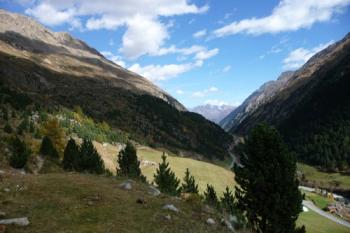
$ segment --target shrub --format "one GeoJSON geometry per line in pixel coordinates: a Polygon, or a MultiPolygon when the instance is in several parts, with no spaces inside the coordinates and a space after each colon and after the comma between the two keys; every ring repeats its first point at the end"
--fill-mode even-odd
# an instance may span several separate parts
{"type": "Polygon", "coordinates": [[[51,140],[48,136],[44,136],[43,140],[42,141],[40,149],[40,153],[43,155],[50,156],[52,158],[57,158],[59,157],[58,153],[51,140]]]}
{"type": "Polygon", "coordinates": [[[235,201],[233,193],[230,191],[228,187],[226,187],[226,189],[224,193],[223,192],[223,197],[221,197],[221,205],[222,209],[226,211],[228,213],[232,215],[235,213],[235,201]]]}
{"type": "Polygon", "coordinates": [[[17,129],[17,133],[20,135],[22,135],[24,131],[26,131],[28,128],[29,122],[27,117],[26,116],[24,120],[22,120],[22,121],[19,125],[17,129]]]}
{"type": "Polygon", "coordinates": [[[204,193],[204,202],[209,205],[213,207],[217,208],[219,207],[219,203],[216,192],[213,186],[208,184],[207,183],[207,187],[205,192],[204,193]]]}

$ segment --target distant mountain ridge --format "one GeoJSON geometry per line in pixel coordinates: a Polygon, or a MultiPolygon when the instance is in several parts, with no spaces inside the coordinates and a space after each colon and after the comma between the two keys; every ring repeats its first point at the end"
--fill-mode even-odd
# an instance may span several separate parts
{"type": "Polygon", "coordinates": [[[237,108],[224,119],[220,124],[224,129],[231,132],[240,134],[245,133],[257,122],[263,121],[270,122],[280,121],[288,116],[288,112],[293,111],[298,101],[303,98],[307,91],[300,91],[309,84],[309,88],[311,88],[319,81],[318,74],[321,70],[327,69],[334,64],[331,63],[339,62],[348,51],[347,51],[350,41],[350,34],[348,34],[340,41],[331,45],[325,49],[316,54],[305,63],[299,70],[292,72],[285,72],[275,81],[271,81],[264,84],[256,91],[252,94],[237,108]],[[273,109],[269,108],[274,105],[273,109]]]}
{"type": "Polygon", "coordinates": [[[0,90],[6,89],[27,95],[36,103],[46,108],[53,108],[57,106],[63,106],[69,108],[80,106],[86,114],[98,121],[106,121],[116,128],[127,132],[132,139],[157,147],[161,147],[188,154],[222,159],[228,155],[227,150],[232,138],[218,126],[195,113],[188,112],[184,106],[167,93],[143,77],[120,66],[104,58],[100,53],[83,42],[72,37],[67,33],[57,33],[49,30],[29,17],[0,10],[0,90]]]}
{"type": "Polygon", "coordinates": [[[268,102],[273,96],[286,87],[293,76],[294,72],[292,71],[286,71],[281,74],[276,81],[270,81],[265,83],[256,91],[251,94],[241,105],[236,108],[223,119],[218,123],[227,131],[234,130],[237,125],[245,119],[248,115],[256,110],[260,106],[268,102]]]}
{"type": "Polygon", "coordinates": [[[283,76],[276,81],[265,84],[248,98],[226,118],[220,123],[230,134],[245,136],[257,123],[264,122],[274,126],[279,130],[292,151],[296,154],[299,159],[312,165],[316,165],[332,171],[345,170],[350,167],[350,71],[350,34],[347,34],[344,38],[316,54],[298,70],[283,76]]]}
{"type": "Polygon", "coordinates": [[[218,105],[207,104],[203,105],[197,106],[188,110],[200,114],[206,118],[207,119],[213,122],[218,124],[222,119],[226,117],[229,113],[235,109],[237,107],[230,105],[218,105]]]}

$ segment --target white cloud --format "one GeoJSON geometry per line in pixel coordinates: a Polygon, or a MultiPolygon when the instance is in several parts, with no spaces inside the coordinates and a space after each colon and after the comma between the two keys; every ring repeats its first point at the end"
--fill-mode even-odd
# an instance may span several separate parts
{"type": "Polygon", "coordinates": [[[218,54],[219,50],[220,49],[217,48],[209,50],[204,50],[199,52],[195,55],[195,59],[201,61],[203,61],[208,59],[218,54]]]}
{"type": "Polygon", "coordinates": [[[201,67],[203,65],[204,61],[216,55],[219,51],[217,48],[210,50],[202,46],[195,45],[187,48],[178,48],[175,46],[171,46],[168,48],[163,48],[159,49],[157,54],[153,55],[163,55],[171,53],[178,53],[183,55],[182,60],[187,58],[185,56],[193,55],[193,61],[187,63],[181,64],[177,64],[155,65],[154,64],[143,66],[143,67],[138,64],[132,65],[129,69],[143,76],[152,81],[160,81],[165,80],[176,77],[181,74],[189,71],[197,67],[201,67]]]}
{"type": "Polygon", "coordinates": [[[155,82],[165,80],[172,78],[173,78],[194,68],[193,64],[178,64],[156,65],[151,65],[143,66],[143,67],[138,64],[135,64],[128,68],[128,69],[134,72],[139,74],[153,82],[155,82]]]}
{"type": "Polygon", "coordinates": [[[193,46],[186,48],[178,48],[175,46],[171,46],[167,48],[163,48],[159,49],[157,54],[153,54],[159,56],[169,54],[179,53],[183,56],[178,57],[180,61],[186,60],[188,58],[185,56],[194,55],[194,62],[193,66],[199,67],[203,65],[204,61],[218,54],[220,49],[216,48],[209,50],[203,46],[193,45],[193,46]]]}
{"type": "Polygon", "coordinates": [[[63,23],[67,23],[71,25],[72,27],[79,28],[81,27],[81,23],[79,19],[75,17],[76,12],[75,8],[72,8],[60,11],[51,5],[46,3],[43,3],[32,9],[28,9],[24,12],[27,14],[32,15],[38,18],[39,20],[47,25],[53,26],[62,24],[63,23]]]}
{"type": "Polygon", "coordinates": [[[216,87],[210,87],[210,88],[200,91],[195,92],[191,95],[194,97],[204,97],[213,92],[216,92],[220,90],[216,87]]]}
{"type": "Polygon", "coordinates": [[[193,37],[196,38],[200,38],[204,37],[207,33],[207,30],[205,29],[198,31],[193,34],[193,37]]]}
{"type": "Polygon", "coordinates": [[[165,26],[159,22],[155,20],[140,16],[136,16],[136,17],[128,21],[127,25],[127,30],[122,39],[123,46],[120,50],[125,56],[132,59],[137,58],[143,55],[147,54],[156,55],[160,49],[164,42],[169,36],[165,26]],[[145,30],[147,27],[147,33],[145,30]]]}
{"type": "Polygon", "coordinates": [[[179,95],[183,95],[184,93],[184,91],[180,89],[179,89],[175,92],[179,95]]]}
{"type": "Polygon", "coordinates": [[[230,103],[225,101],[214,99],[211,99],[207,100],[203,103],[206,104],[220,106],[226,105],[233,106],[238,106],[242,103],[238,102],[232,102],[234,103],[230,102],[230,103]]]}
{"type": "Polygon", "coordinates": [[[147,54],[157,54],[157,52],[169,37],[168,30],[169,25],[162,24],[159,18],[175,16],[186,14],[198,14],[206,12],[209,8],[207,4],[201,7],[191,3],[187,0],[108,0],[100,1],[82,0],[37,0],[32,8],[27,9],[26,13],[36,18],[44,24],[51,25],[58,25],[66,23],[76,27],[81,26],[80,21],[86,19],[85,28],[90,30],[105,29],[111,30],[123,26],[127,28],[122,40],[122,45],[120,49],[127,58],[135,58],[147,54]]]}
{"type": "Polygon", "coordinates": [[[160,56],[162,55],[178,53],[184,55],[190,55],[204,51],[208,50],[205,47],[197,45],[194,45],[190,47],[182,48],[177,48],[177,47],[173,45],[167,48],[162,48],[158,50],[156,54],[152,54],[160,56]]]}
{"type": "Polygon", "coordinates": [[[115,56],[112,52],[108,51],[102,51],[101,54],[107,58],[109,60],[115,63],[116,64],[121,66],[125,68],[126,67],[126,63],[122,60],[120,56],[116,55],[115,56]]]}
{"type": "Polygon", "coordinates": [[[314,23],[321,22],[325,22],[331,20],[332,16],[340,11],[344,7],[350,4],[350,0],[282,0],[273,10],[271,14],[268,16],[260,18],[256,18],[244,19],[240,21],[236,21],[229,24],[214,31],[214,36],[221,37],[233,34],[243,33],[257,35],[267,33],[275,33],[287,31],[294,31],[303,28],[310,28],[314,23]]]}
{"type": "Polygon", "coordinates": [[[222,71],[223,72],[225,73],[231,70],[231,67],[232,66],[228,65],[224,67],[222,71]]]}
{"type": "Polygon", "coordinates": [[[216,106],[230,105],[229,104],[228,102],[215,99],[209,99],[211,100],[207,100],[203,103],[216,106]]]}
{"type": "Polygon", "coordinates": [[[299,48],[296,49],[290,52],[288,56],[283,60],[283,69],[286,70],[294,70],[300,67],[308,61],[313,55],[329,46],[330,45],[334,43],[334,41],[330,41],[330,42],[325,43],[317,46],[311,49],[299,48]]]}

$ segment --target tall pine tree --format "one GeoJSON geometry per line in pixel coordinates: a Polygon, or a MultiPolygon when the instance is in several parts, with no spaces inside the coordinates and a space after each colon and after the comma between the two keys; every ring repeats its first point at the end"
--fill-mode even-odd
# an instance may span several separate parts
{"type": "Polygon", "coordinates": [[[91,173],[100,174],[104,173],[105,171],[104,163],[100,156],[96,150],[91,140],[85,139],[84,139],[82,144],[81,147],[78,159],[78,171],[82,171],[91,173]]]}
{"type": "Polygon", "coordinates": [[[131,178],[141,179],[142,181],[146,181],[146,177],[142,175],[140,167],[140,162],[137,157],[137,154],[136,149],[132,144],[131,142],[128,142],[126,146],[123,150],[119,152],[117,161],[119,165],[117,169],[117,174],[120,176],[125,176],[131,178]]]}
{"type": "Polygon", "coordinates": [[[187,168],[185,173],[184,182],[182,185],[182,192],[187,193],[191,193],[198,194],[198,185],[196,183],[195,179],[190,173],[188,168],[187,168]]]}
{"type": "Polygon", "coordinates": [[[283,143],[279,134],[274,128],[271,128],[265,124],[260,124],[253,129],[243,145],[240,148],[240,153],[241,165],[235,165],[234,170],[237,183],[235,194],[238,201],[238,208],[246,213],[246,217],[256,232],[263,233],[285,233],[304,232],[304,229],[296,228],[295,222],[299,214],[302,210],[302,196],[298,188],[298,181],[296,177],[296,160],[288,151],[286,147],[283,143]]]}
{"type": "Polygon", "coordinates": [[[155,175],[154,176],[154,180],[158,187],[161,192],[171,195],[176,196],[180,194],[181,193],[180,180],[176,177],[174,172],[170,170],[169,164],[166,160],[166,157],[163,151],[162,159],[162,163],[160,163],[155,175]]]}
{"type": "Polygon", "coordinates": [[[14,168],[24,168],[28,160],[30,153],[29,149],[27,148],[26,144],[17,137],[12,141],[12,154],[10,157],[10,165],[14,168]]]}
{"type": "Polygon", "coordinates": [[[64,151],[64,155],[62,163],[63,169],[66,170],[70,171],[75,170],[78,168],[78,161],[79,151],[79,147],[76,143],[74,139],[70,138],[70,139],[67,144],[64,151]]]}

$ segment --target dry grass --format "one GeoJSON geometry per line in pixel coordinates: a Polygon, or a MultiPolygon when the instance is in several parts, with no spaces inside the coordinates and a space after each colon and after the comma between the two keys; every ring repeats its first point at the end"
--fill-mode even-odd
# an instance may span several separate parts
{"type": "MultiPolygon", "coordinates": [[[[184,175],[186,168],[189,168],[191,174],[195,177],[201,192],[205,190],[207,184],[212,184],[219,195],[222,194],[227,186],[233,189],[235,184],[234,176],[233,172],[220,166],[209,163],[188,158],[179,157],[172,154],[167,154],[167,159],[172,169],[178,178],[182,179],[184,175]]],[[[153,175],[158,167],[158,165],[161,161],[162,152],[148,147],[139,147],[137,152],[139,159],[149,161],[155,163],[152,165],[142,166],[142,171],[144,175],[146,175],[148,181],[153,182],[153,175]]],[[[103,145],[97,142],[94,142],[95,147],[101,155],[105,163],[106,168],[115,173],[117,165],[116,159],[120,149],[120,147],[113,146],[109,144],[103,145]]]]}
{"type": "Polygon", "coordinates": [[[0,185],[0,202],[1,210],[6,212],[9,218],[27,216],[31,223],[28,227],[18,227],[10,226],[7,232],[16,233],[22,232],[31,233],[59,232],[64,233],[72,232],[76,233],[85,232],[115,232],[119,233],[144,232],[172,232],[176,233],[185,232],[227,232],[227,229],[219,224],[212,226],[207,225],[205,221],[209,216],[219,221],[219,216],[203,211],[199,211],[188,203],[178,199],[162,195],[155,198],[148,194],[146,185],[137,183],[133,184],[133,190],[127,191],[120,189],[117,185],[123,181],[119,179],[90,175],[63,173],[57,174],[33,175],[6,175],[0,185]],[[180,209],[179,213],[163,210],[162,205],[171,203],[180,209]],[[137,198],[144,198],[147,204],[136,204],[137,198]],[[164,218],[170,213],[172,219],[169,221],[164,218]],[[11,192],[5,192],[3,188],[9,188],[11,192]]]}

